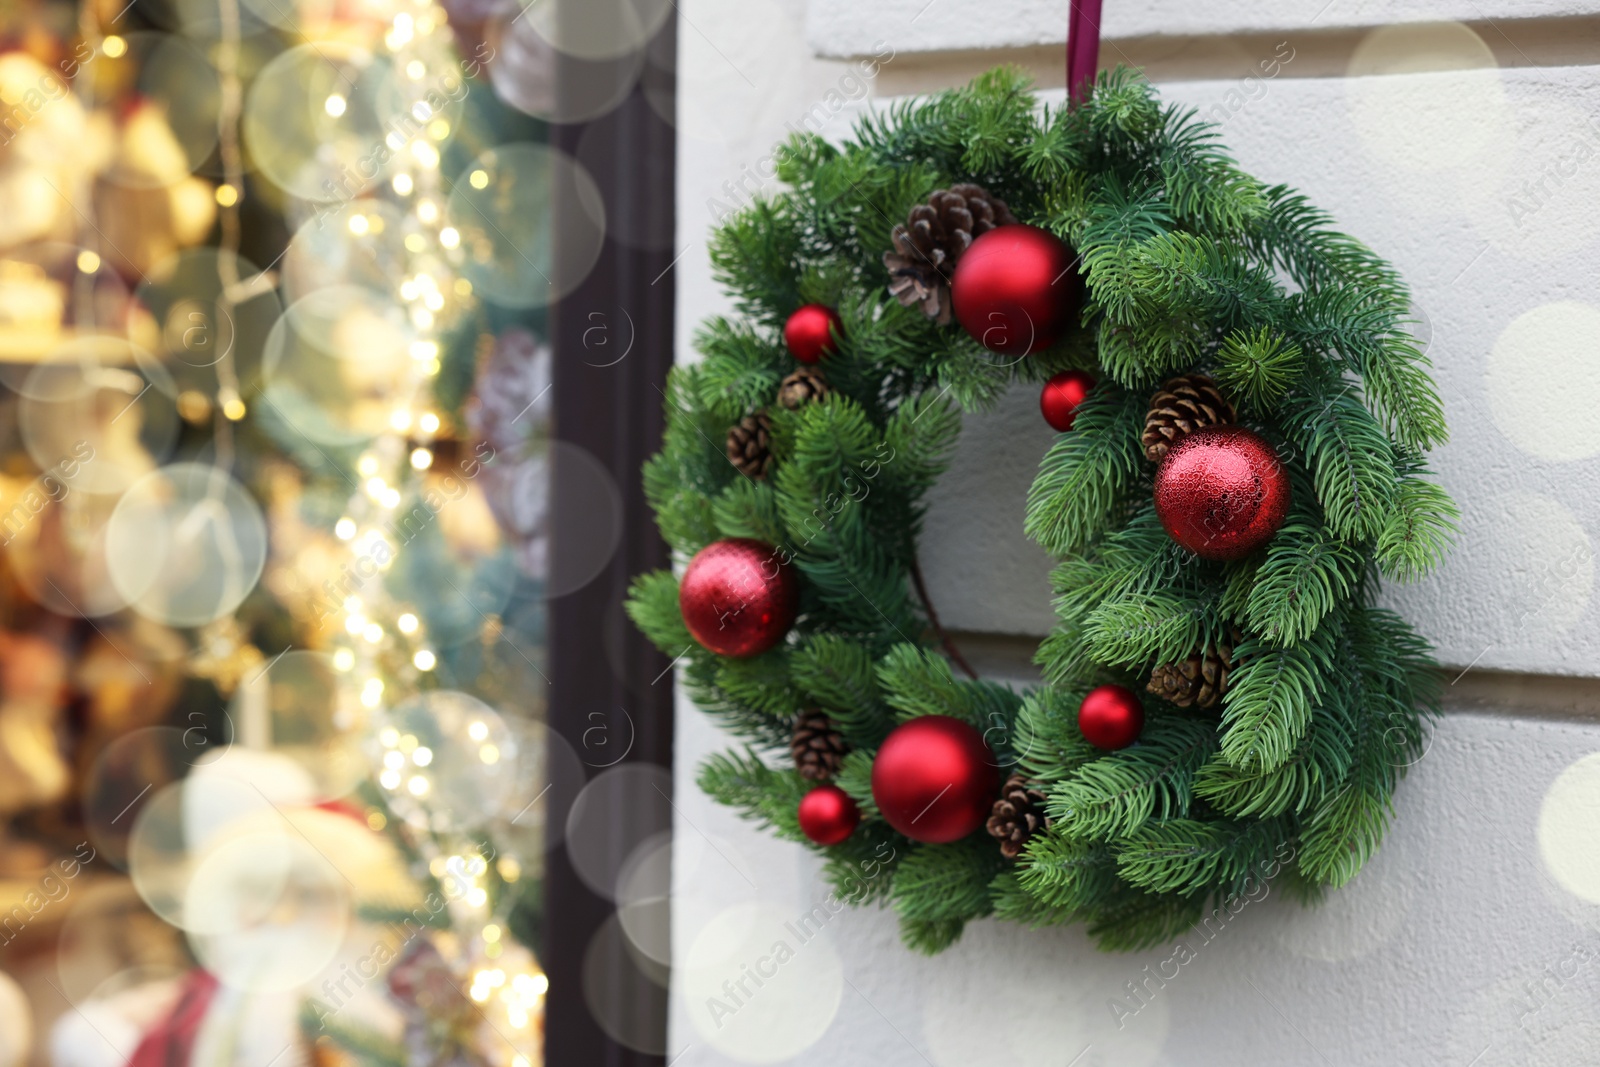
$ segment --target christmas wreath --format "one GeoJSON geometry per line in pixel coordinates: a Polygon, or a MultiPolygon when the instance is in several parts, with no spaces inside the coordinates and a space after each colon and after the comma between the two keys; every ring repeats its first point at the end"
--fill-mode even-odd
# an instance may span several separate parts
{"type": "Polygon", "coordinates": [[[630,616],[680,668],[690,695],[748,746],[707,760],[699,782],[714,798],[817,850],[837,891],[854,902],[890,903],[909,946],[935,953],[982,915],[1037,925],[1082,921],[1102,947],[1127,950],[1163,940],[1271,878],[1306,900],[1349,880],[1380,844],[1399,777],[1420,754],[1438,683],[1427,645],[1396,615],[1373,605],[1381,577],[1411,580],[1439,561],[1456,512],[1423,463],[1447,431],[1423,354],[1406,328],[1409,294],[1393,268],[1287,187],[1267,187],[1236,168],[1211,129],[1125,69],[1103,75],[1081,102],[1042,109],[1021,74],[999,69],[963,88],[864,118],[843,146],[796,134],[779,153],[781,192],[729,218],[713,236],[712,263],[738,314],[707,320],[696,339],[705,359],[672,372],[664,444],[643,475],[662,533],[687,567],[641,576],[630,592],[630,616]],[[982,408],[1018,379],[1043,382],[1042,413],[1061,432],[1043,459],[1027,503],[1026,531],[1051,553],[1059,623],[1037,652],[1046,684],[1027,692],[957,674],[916,564],[924,494],[946,465],[965,409],[982,408]]]}

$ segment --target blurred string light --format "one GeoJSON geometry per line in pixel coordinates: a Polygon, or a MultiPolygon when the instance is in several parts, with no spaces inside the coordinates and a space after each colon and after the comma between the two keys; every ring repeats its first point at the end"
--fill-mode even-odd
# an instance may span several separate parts
{"type": "MultiPolygon", "coordinates": [[[[430,403],[434,382],[441,368],[441,332],[472,299],[472,285],[453,271],[450,254],[461,246],[461,233],[449,225],[441,208],[449,194],[440,171],[442,143],[452,134],[451,122],[419,101],[409,111],[419,128],[408,143],[389,134],[392,157],[367,196],[388,195],[403,215],[403,253],[395,273],[394,294],[414,330],[405,373],[396,384],[385,429],[357,459],[358,482],[334,528],[352,569],[376,573],[341,602],[333,658],[356,722],[368,724],[410,692],[427,687],[440,662],[419,612],[390,598],[383,580],[401,546],[390,536],[403,502],[413,499],[435,461],[435,439],[446,427],[430,403]],[[393,677],[395,663],[407,664],[413,675],[393,677]]],[[[390,810],[410,828],[430,873],[448,891],[458,973],[471,975],[471,999],[494,1011],[495,1030],[514,1039],[506,1052],[511,1067],[528,1067],[537,1060],[547,980],[528,951],[505,942],[504,917],[492,903],[488,883],[491,871],[476,842],[436,832],[429,805],[447,804],[449,790],[434,779],[448,759],[410,733],[386,725],[375,730],[379,754],[373,771],[390,810]]],[[[382,38],[390,63],[419,93],[444,75],[438,56],[451,54],[432,37],[449,35],[444,10],[430,0],[400,0],[382,38]]],[[[445,738],[436,743],[459,745],[485,770],[502,758],[484,723],[470,723],[466,738],[445,738]]],[[[384,221],[358,198],[343,206],[349,240],[359,243],[380,239],[384,221]]],[[[522,872],[514,860],[502,856],[493,873],[504,883],[514,883],[522,872]]],[[[328,95],[323,108],[336,119],[354,106],[346,95],[328,95]]]]}

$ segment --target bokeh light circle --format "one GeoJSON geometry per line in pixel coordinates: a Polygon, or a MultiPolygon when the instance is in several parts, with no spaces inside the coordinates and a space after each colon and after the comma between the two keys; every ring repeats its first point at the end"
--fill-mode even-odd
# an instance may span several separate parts
{"type": "Polygon", "coordinates": [[[672,779],[667,769],[652,764],[634,763],[615,766],[592,779],[577,796],[567,817],[567,852],[577,874],[593,891],[607,899],[616,899],[620,877],[626,871],[636,849],[672,827],[672,779]]]}
{"type": "Polygon", "coordinates": [[[841,1004],[844,985],[843,966],[828,934],[808,927],[803,938],[796,933],[795,921],[805,912],[797,908],[792,915],[770,904],[737,904],[706,925],[689,945],[677,976],[683,1007],[698,1034],[716,1049],[739,1062],[755,1064],[779,1063],[797,1056],[819,1040],[832,1024],[841,1004]],[[730,986],[743,980],[750,995],[730,994],[730,986]],[[760,984],[747,977],[754,972],[760,984]]]}
{"type": "Polygon", "coordinates": [[[260,715],[272,742],[274,753],[297,763],[311,780],[315,802],[323,803],[346,797],[371,773],[357,730],[354,709],[345,706],[339,674],[329,654],[293,649],[279,655],[241,681],[231,700],[229,718],[233,724],[250,722],[252,715],[260,715]]]}
{"type": "Polygon", "coordinates": [[[1484,388],[1496,427],[1521,450],[1539,459],[1563,462],[1588,458],[1600,452],[1600,428],[1587,414],[1600,404],[1600,375],[1596,375],[1596,345],[1600,343],[1600,306],[1568,300],[1540,305],[1514,318],[1494,341],[1484,378],[1484,388]]]}
{"type": "Polygon", "coordinates": [[[451,186],[446,217],[460,235],[460,269],[478,296],[505,307],[522,309],[545,306],[572,292],[588,275],[599,256],[605,232],[606,211],[602,196],[589,173],[567,154],[542,144],[512,143],[485,151],[456,176],[451,186]]]}
{"type": "Polygon", "coordinates": [[[399,121],[387,112],[388,63],[356,45],[335,41],[318,41],[295,46],[274,58],[254,78],[244,104],[242,130],[249,157],[262,174],[286,192],[306,200],[330,202],[353,199],[374,183],[392,158],[414,140],[424,125],[411,118],[399,121]]]}
{"type": "Polygon", "coordinates": [[[112,582],[135,610],[153,620],[176,626],[198,626],[234,611],[255,586],[262,573],[267,553],[267,531],[261,508],[229,473],[206,464],[178,463],[161,469],[136,482],[120,499],[107,527],[107,563],[112,582]]]}
{"type": "Polygon", "coordinates": [[[667,1031],[665,986],[667,977],[665,968],[637,955],[619,927],[616,915],[610,915],[595,932],[585,952],[581,977],[584,1000],[591,1016],[604,1032],[618,1043],[640,1052],[659,1055],[665,1052],[667,1031]]]}
{"type": "Polygon", "coordinates": [[[71,488],[90,493],[120,494],[171,454],[180,430],[175,400],[178,391],[169,373],[148,353],[121,338],[100,336],[73,339],[31,370],[24,383],[18,407],[18,427],[27,451],[38,467],[71,488]]]}
{"type": "Polygon", "coordinates": [[[436,830],[472,830],[500,817],[514,818],[519,814],[508,807],[518,788],[519,756],[516,739],[498,713],[468,693],[437,689],[408,699],[383,713],[376,724],[380,748],[374,753],[381,768],[379,782],[394,796],[397,806],[413,807],[426,812],[429,824],[436,830]]]}
{"type": "Polygon", "coordinates": [[[1537,832],[1538,845],[1546,870],[1562,889],[1588,904],[1600,904],[1600,753],[1592,753],[1573,762],[1559,775],[1546,794],[1540,809],[1537,832]]]}
{"type": "Polygon", "coordinates": [[[528,23],[557,50],[569,56],[590,60],[614,59],[644,48],[675,9],[672,0],[591,0],[575,5],[560,4],[552,0],[527,0],[517,18],[528,23]]]}
{"type": "Polygon", "coordinates": [[[398,390],[407,382],[410,362],[409,345],[415,334],[399,306],[362,286],[334,285],[309,292],[285,311],[266,338],[263,361],[264,400],[269,416],[287,423],[286,432],[302,435],[316,444],[355,448],[387,430],[398,390]]]}
{"type": "Polygon", "coordinates": [[[566,123],[586,122],[612,111],[626,99],[639,78],[645,58],[644,50],[632,49],[613,57],[594,59],[558,56],[558,50],[540,33],[534,22],[515,9],[503,9],[488,24],[485,37],[496,52],[489,66],[489,79],[501,100],[527,114],[548,121],[566,123]],[[556,69],[561,71],[560,92],[556,85],[556,69]]]}

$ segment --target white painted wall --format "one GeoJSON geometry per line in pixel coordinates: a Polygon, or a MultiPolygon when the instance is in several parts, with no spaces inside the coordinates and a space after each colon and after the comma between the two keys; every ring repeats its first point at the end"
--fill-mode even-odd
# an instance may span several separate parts
{"type": "MultiPolygon", "coordinates": [[[[1454,437],[1436,457],[1442,477],[1466,511],[1461,544],[1441,574],[1390,599],[1437,643],[1446,662],[1465,669],[1430,749],[1402,790],[1395,829],[1382,855],[1353,885],[1313,912],[1274,898],[1248,908],[1120,1030],[1107,1002],[1171,952],[1105,957],[1074,932],[1029,933],[994,922],[975,925],[952,951],[931,961],[900,949],[890,915],[849,911],[829,920],[746,1008],[718,1029],[707,1021],[704,989],[761,953],[823,895],[810,859],[707,802],[692,783],[697,763],[729,742],[686,700],[679,707],[672,1031],[668,1057],[681,1067],[761,1061],[804,1064],[1311,1065],[1567,1065],[1600,1061],[1600,770],[1600,681],[1592,540],[1600,522],[1600,130],[1600,66],[1473,71],[1350,79],[1281,78],[1261,86],[1199,81],[1162,86],[1171,99],[1228,109],[1223,133],[1243,164],[1262,178],[1294,182],[1401,267],[1414,284],[1454,437]],[[1550,165],[1548,204],[1512,212],[1550,165]],[[1529,1005],[1526,985],[1544,976],[1544,995],[1529,1005]]],[[[869,53],[880,39],[896,51],[985,48],[1001,63],[1012,46],[1059,39],[1064,0],[937,0],[913,20],[924,1],[682,0],[679,352],[702,317],[727,308],[705,260],[708,207],[831,89],[850,95],[852,64],[816,56],[869,53]],[[922,28],[937,14],[961,25],[958,46],[922,28]]],[[[1045,558],[1020,535],[1024,494],[1049,439],[1031,391],[1017,391],[991,413],[969,417],[956,465],[937,490],[923,557],[942,615],[961,630],[1035,638],[1050,625],[1045,558]]],[[[1600,5],[1528,0],[1486,8],[1456,0],[1298,2],[1209,5],[1107,0],[1108,34],[1220,33],[1274,26],[1368,25],[1395,20],[1575,14],[1600,5]]],[[[1445,41],[1456,55],[1476,55],[1459,31],[1445,41]]],[[[849,115],[841,112],[827,133],[843,135],[849,115]]]]}

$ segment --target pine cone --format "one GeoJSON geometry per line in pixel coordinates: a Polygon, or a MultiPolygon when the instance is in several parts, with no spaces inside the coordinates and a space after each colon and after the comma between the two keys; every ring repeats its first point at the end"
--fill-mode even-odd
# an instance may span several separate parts
{"type": "Polygon", "coordinates": [[[730,462],[743,473],[752,479],[764,479],[771,467],[773,459],[770,449],[771,420],[765,411],[758,411],[745,417],[729,430],[726,442],[726,453],[730,462]]]}
{"type": "Polygon", "coordinates": [[[793,410],[800,408],[811,402],[822,400],[833,392],[821,369],[803,365],[782,380],[777,393],[777,402],[783,408],[793,410]]]}
{"type": "Polygon", "coordinates": [[[1211,708],[1219,703],[1226,691],[1228,676],[1232,668],[1233,648],[1243,637],[1235,627],[1229,638],[1210,650],[1197,650],[1181,662],[1165,664],[1155,668],[1146,687],[1148,691],[1177,706],[1211,708]]]}
{"type": "Polygon", "coordinates": [[[791,751],[800,775],[808,780],[821,781],[834,777],[842,767],[843,759],[848,747],[843,737],[835,728],[825,712],[813,709],[801,712],[797,719],[792,736],[791,751]]]}
{"type": "Polygon", "coordinates": [[[1017,222],[1005,203],[976,184],[962,183],[932,193],[926,203],[913,207],[905,224],[896,226],[891,234],[894,250],[884,254],[884,264],[891,274],[890,291],[904,306],[920,305],[925,314],[943,324],[951,322],[952,312],[948,284],[958,259],[975,238],[998,226],[1017,222]]]}
{"type": "Polygon", "coordinates": [[[1007,859],[1014,859],[1022,850],[1032,835],[1049,824],[1044,812],[1045,796],[1041,791],[1030,786],[1022,776],[1014,774],[1006,780],[999,799],[995,801],[985,828],[988,833],[999,840],[1002,854],[1007,859]]]}
{"type": "Polygon", "coordinates": [[[1234,408],[1222,395],[1213,380],[1205,375],[1195,374],[1176,378],[1165,383],[1152,398],[1142,437],[1146,458],[1153,462],[1160,462],[1171,447],[1188,434],[1207,426],[1232,424],[1236,417],[1234,408]]]}

